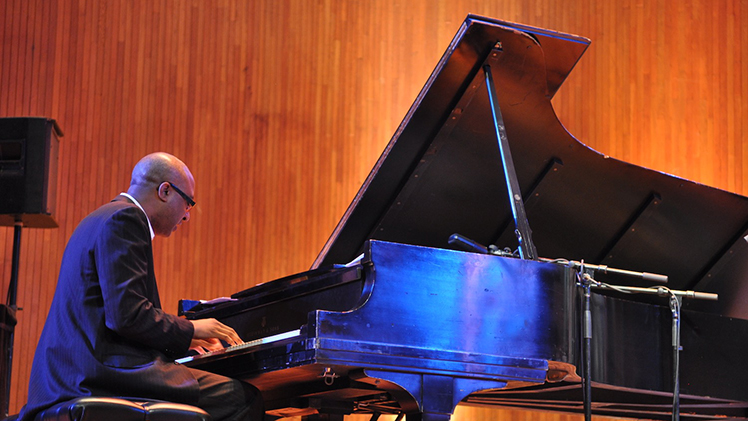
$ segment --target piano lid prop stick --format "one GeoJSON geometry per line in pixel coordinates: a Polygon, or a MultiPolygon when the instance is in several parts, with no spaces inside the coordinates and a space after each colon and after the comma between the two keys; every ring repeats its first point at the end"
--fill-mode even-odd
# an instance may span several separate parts
{"type": "MultiPolygon", "coordinates": [[[[510,205],[515,223],[515,232],[519,244],[518,249],[521,258],[528,260],[538,260],[537,251],[532,240],[532,234],[526,214],[514,163],[510,149],[504,122],[499,105],[498,99],[490,65],[485,64],[483,67],[490,106],[497,140],[501,157],[510,205]]],[[[502,50],[501,44],[497,43],[491,55],[496,58],[502,50]]]]}

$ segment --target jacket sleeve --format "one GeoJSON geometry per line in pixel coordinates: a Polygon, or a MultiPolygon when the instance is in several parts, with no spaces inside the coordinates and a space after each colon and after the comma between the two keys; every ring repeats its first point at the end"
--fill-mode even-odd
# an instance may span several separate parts
{"type": "Polygon", "coordinates": [[[116,212],[105,221],[96,239],[95,253],[96,269],[100,284],[103,300],[105,323],[108,328],[120,335],[171,356],[183,355],[187,351],[195,329],[191,322],[171,314],[165,313],[160,307],[158,295],[153,269],[148,266],[152,264],[152,251],[150,235],[145,215],[137,207],[129,206],[116,212]]]}

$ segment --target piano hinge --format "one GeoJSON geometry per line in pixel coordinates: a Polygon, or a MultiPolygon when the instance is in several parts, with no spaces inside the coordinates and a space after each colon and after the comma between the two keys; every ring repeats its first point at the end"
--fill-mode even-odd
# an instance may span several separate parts
{"type": "Polygon", "coordinates": [[[341,377],[334,372],[333,372],[331,367],[325,367],[324,371],[320,377],[324,379],[324,383],[328,386],[332,386],[334,382],[335,379],[341,377]]]}

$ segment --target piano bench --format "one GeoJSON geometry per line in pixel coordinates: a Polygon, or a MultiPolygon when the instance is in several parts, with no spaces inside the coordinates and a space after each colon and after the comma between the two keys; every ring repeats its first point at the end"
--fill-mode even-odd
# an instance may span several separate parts
{"type": "Polygon", "coordinates": [[[210,415],[200,408],[188,405],[162,401],[133,398],[87,397],[81,397],[55,405],[37,414],[34,421],[210,421],[210,415]]]}

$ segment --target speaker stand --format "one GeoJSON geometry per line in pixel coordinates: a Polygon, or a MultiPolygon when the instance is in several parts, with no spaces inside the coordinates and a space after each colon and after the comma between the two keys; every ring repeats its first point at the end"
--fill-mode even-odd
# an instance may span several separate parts
{"type": "Polygon", "coordinates": [[[14,337],[14,330],[16,322],[18,277],[22,226],[22,221],[17,216],[14,226],[14,237],[12,257],[11,276],[8,291],[6,304],[3,309],[0,322],[1,331],[3,348],[3,364],[5,371],[5,375],[4,392],[2,396],[1,410],[4,418],[8,418],[9,412],[13,351],[14,337]]]}

